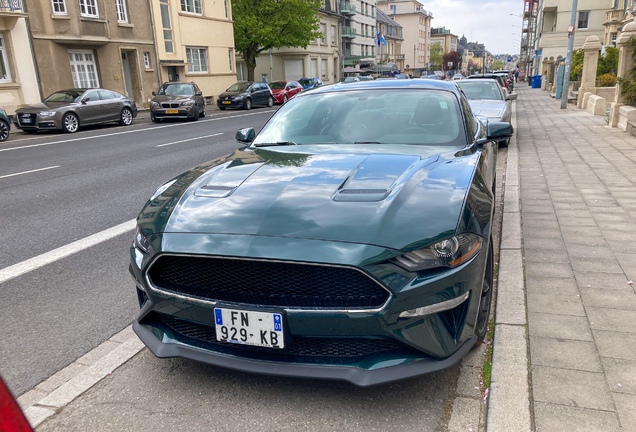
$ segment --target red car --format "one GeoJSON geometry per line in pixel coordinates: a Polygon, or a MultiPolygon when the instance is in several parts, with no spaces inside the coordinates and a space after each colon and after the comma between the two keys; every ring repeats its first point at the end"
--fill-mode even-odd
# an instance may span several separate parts
{"type": "Polygon", "coordinates": [[[303,90],[303,88],[301,84],[295,81],[278,81],[270,83],[270,88],[272,92],[277,103],[283,104],[287,102],[292,97],[303,90]]]}

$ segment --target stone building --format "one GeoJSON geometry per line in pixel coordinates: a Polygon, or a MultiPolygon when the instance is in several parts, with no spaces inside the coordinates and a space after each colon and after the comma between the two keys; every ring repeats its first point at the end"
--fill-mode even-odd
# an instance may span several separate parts
{"type": "Polygon", "coordinates": [[[381,10],[376,10],[376,22],[377,30],[382,33],[387,45],[381,44],[377,49],[376,60],[377,64],[383,64],[394,63],[400,72],[404,70],[405,62],[405,54],[402,53],[403,29],[398,23],[389,17],[381,10]]]}
{"type": "Polygon", "coordinates": [[[342,11],[343,20],[342,37],[343,52],[345,55],[344,65],[361,67],[373,65],[376,59],[376,52],[378,49],[375,42],[375,38],[377,30],[376,25],[376,0],[349,0],[343,2],[342,11]]]}
{"type": "Polygon", "coordinates": [[[28,31],[28,13],[22,2],[16,0],[8,2],[0,2],[0,105],[4,107],[8,115],[13,115],[18,107],[23,104],[36,103],[40,101],[40,94],[37,79],[37,74],[31,49],[28,31]]]}
{"type": "Polygon", "coordinates": [[[604,21],[605,31],[604,37],[601,40],[605,46],[611,45],[616,47],[616,39],[626,24],[634,20],[636,2],[633,0],[615,0],[612,8],[606,11],[605,22],[604,21]]]}
{"type": "Polygon", "coordinates": [[[146,105],[152,91],[157,89],[159,82],[156,70],[156,56],[148,0],[27,0],[33,51],[40,83],[41,96],[45,97],[59,89],[98,87],[110,89],[129,96],[141,106],[146,105]]]}
{"type": "Polygon", "coordinates": [[[443,27],[437,28],[431,28],[431,44],[436,43],[442,44],[443,49],[442,53],[447,53],[457,51],[458,45],[458,36],[452,34],[450,30],[443,27]]]}

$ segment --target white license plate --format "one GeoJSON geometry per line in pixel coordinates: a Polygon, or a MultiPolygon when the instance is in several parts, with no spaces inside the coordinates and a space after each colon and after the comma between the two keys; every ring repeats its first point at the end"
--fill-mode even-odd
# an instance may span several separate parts
{"type": "Polygon", "coordinates": [[[284,348],[283,323],[282,314],[220,308],[214,308],[216,336],[217,340],[225,342],[281,349],[284,348]]]}
{"type": "Polygon", "coordinates": [[[24,123],[32,123],[32,119],[30,118],[23,118],[22,121],[24,123]]]}

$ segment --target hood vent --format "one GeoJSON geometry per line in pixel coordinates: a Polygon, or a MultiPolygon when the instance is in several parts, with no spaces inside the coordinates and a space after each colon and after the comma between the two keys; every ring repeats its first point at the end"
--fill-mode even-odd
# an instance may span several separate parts
{"type": "Polygon", "coordinates": [[[390,193],[392,189],[342,189],[336,193],[333,199],[338,202],[344,201],[349,202],[375,202],[384,200],[390,193]]]}
{"type": "Polygon", "coordinates": [[[388,192],[388,190],[384,189],[346,189],[339,192],[342,194],[384,194],[388,192]]]}

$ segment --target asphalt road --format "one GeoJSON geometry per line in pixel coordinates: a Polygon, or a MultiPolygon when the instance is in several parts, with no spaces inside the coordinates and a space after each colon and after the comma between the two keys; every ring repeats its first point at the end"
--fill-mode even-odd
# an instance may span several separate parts
{"type": "MultiPolygon", "coordinates": [[[[0,144],[0,270],[112,227],[135,218],[148,197],[168,179],[192,167],[230,153],[241,146],[233,139],[237,129],[250,126],[260,129],[276,109],[261,108],[250,111],[223,112],[211,109],[207,117],[196,122],[168,122],[155,125],[143,117],[128,127],[102,126],[80,131],[75,134],[50,133],[33,135],[13,133],[7,142],[0,144]]],[[[22,394],[130,324],[138,311],[132,283],[127,273],[128,247],[133,235],[129,232],[0,284],[0,373],[16,395],[22,394]]]]}

